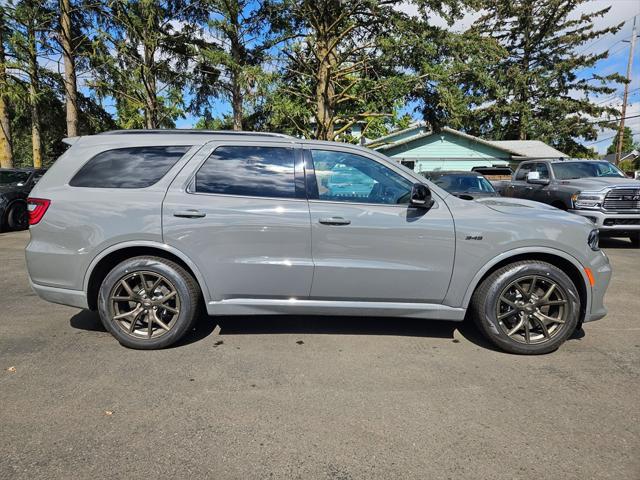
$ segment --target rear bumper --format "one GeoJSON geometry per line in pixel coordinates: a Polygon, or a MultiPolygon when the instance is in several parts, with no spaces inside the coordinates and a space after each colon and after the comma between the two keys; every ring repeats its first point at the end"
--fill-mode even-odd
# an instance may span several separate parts
{"type": "Polygon", "coordinates": [[[36,284],[30,280],[31,287],[38,296],[44,300],[54,303],[61,304],[84,309],[89,309],[85,292],[36,284]]]}
{"type": "Polygon", "coordinates": [[[640,232],[640,213],[624,213],[604,212],[596,210],[567,210],[571,213],[582,216],[590,220],[600,231],[603,236],[615,236],[617,235],[624,236],[634,232],[640,232]]]}

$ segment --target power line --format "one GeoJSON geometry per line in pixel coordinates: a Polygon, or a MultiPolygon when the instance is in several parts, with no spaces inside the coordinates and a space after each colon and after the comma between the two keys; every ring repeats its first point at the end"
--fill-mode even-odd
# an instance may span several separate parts
{"type": "MultiPolygon", "coordinates": [[[[587,45],[579,52],[575,55],[581,55],[595,45],[606,38],[607,36],[608,35],[604,35],[587,45]]],[[[623,23],[626,25],[627,22],[637,16],[637,14],[629,17],[623,20],[623,23]]],[[[619,43],[623,41],[625,39],[621,39],[616,42],[609,47],[608,50],[609,50],[614,46],[619,43]]],[[[624,24],[623,26],[619,32],[624,28],[624,24]]],[[[617,31],[616,34],[618,33],[617,31]]]]}
{"type": "MultiPolygon", "coordinates": [[[[588,146],[604,142],[605,141],[610,140],[616,137],[616,135],[612,135],[614,136],[607,137],[603,139],[592,142],[583,145],[588,146]]],[[[635,136],[640,135],[640,132],[636,132],[638,133],[634,133],[630,136],[635,136]]]]}

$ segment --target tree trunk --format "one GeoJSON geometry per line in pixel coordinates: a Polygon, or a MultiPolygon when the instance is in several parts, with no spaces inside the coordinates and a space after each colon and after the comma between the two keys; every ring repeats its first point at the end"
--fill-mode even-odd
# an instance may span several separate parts
{"type": "Polygon", "coordinates": [[[0,168],[13,168],[13,155],[12,146],[11,127],[6,94],[7,86],[7,81],[5,61],[4,38],[4,20],[2,17],[3,12],[0,10],[0,168]]]}
{"type": "Polygon", "coordinates": [[[335,95],[334,87],[331,76],[335,61],[335,54],[329,51],[330,46],[334,43],[332,38],[323,33],[319,32],[319,38],[317,46],[320,61],[316,75],[316,130],[315,135],[316,139],[333,141],[334,137],[335,95]]]}
{"type": "Polygon", "coordinates": [[[31,111],[32,142],[33,162],[33,168],[42,168],[42,151],[41,128],[39,114],[38,96],[39,90],[39,82],[37,58],[37,45],[34,22],[32,18],[29,23],[27,30],[28,49],[29,61],[29,99],[31,111]]]}
{"type": "Polygon", "coordinates": [[[243,97],[242,90],[236,75],[234,75],[232,87],[232,98],[233,120],[233,130],[237,131],[241,131],[243,128],[243,97]]]}
{"type": "Polygon", "coordinates": [[[64,61],[64,83],[66,103],[66,114],[67,134],[70,138],[78,135],[78,117],[77,94],[77,85],[74,53],[71,20],[71,9],[70,0],[60,0],[61,17],[60,20],[61,25],[60,40],[64,61]]]}
{"type": "Polygon", "coordinates": [[[153,70],[155,60],[154,57],[155,48],[148,44],[144,44],[144,60],[143,81],[145,89],[145,127],[148,129],[155,129],[159,128],[159,113],[155,74],[153,70]]]}

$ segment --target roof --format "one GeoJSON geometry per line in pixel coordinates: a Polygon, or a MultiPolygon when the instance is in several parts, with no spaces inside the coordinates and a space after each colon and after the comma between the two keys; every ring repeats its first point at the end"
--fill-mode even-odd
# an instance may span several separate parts
{"type": "MultiPolygon", "coordinates": [[[[621,154],[620,161],[622,161],[626,159],[634,159],[640,156],[640,152],[639,151],[634,149],[628,152],[627,152],[621,154]]],[[[602,157],[602,159],[611,162],[615,161],[616,157],[616,153],[612,153],[606,155],[602,157]]]]}
{"type": "Polygon", "coordinates": [[[508,149],[516,154],[517,156],[531,158],[565,158],[569,156],[539,140],[502,140],[500,141],[489,141],[488,143],[498,148],[508,149]]]}
{"type": "MultiPolygon", "coordinates": [[[[376,148],[376,145],[388,143],[388,141],[394,138],[405,134],[415,130],[419,130],[426,129],[427,127],[425,122],[415,122],[408,127],[404,129],[394,131],[388,134],[366,142],[365,146],[369,148],[376,148]]],[[[418,138],[418,136],[410,137],[411,138],[418,138]]]]}
{"type": "MultiPolygon", "coordinates": [[[[521,140],[489,141],[445,126],[441,131],[457,136],[461,138],[497,149],[516,157],[539,158],[565,158],[569,156],[538,140],[521,140]]],[[[410,128],[398,131],[379,138],[365,145],[374,148],[377,150],[383,151],[412,142],[416,140],[440,133],[441,132],[427,131],[403,139],[396,142],[386,143],[390,140],[395,137],[413,130],[417,130],[425,127],[422,125],[415,125],[410,128]],[[378,147],[374,145],[384,143],[378,147]]]]}

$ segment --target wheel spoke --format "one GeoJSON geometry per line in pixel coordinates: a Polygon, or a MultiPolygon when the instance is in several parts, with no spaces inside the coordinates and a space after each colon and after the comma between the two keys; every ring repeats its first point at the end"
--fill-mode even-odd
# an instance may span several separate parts
{"type": "Polygon", "coordinates": [[[537,276],[533,276],[532,279],[529,289],[529,290],[528,294],[530,298],[533,293],[534,293],[534,289],[536,284],[537,278],[537,276]]]}
{"type": "Polygon", "coordinates": [[[134,297],[136,296],[132,289],[131,288],[127,283],[125,279],[120,280],[120,284],[125,290],[130,297],[134,297]]]}
{"type": "Polygon", "coordinates": [[[133,301],[134,299],[132,297],[128,296],[127,297],[121,296],[112,296],[111,299],[113,301],[133,301]]]}
{"type": "Polygon", "coordinates": [[[548,329],[544,322],[537,317],[538,316],[533,316],[534,321],[539,325],[545,338],[549,338],[550,336],[548,329]]]}
{"type": "Polygon", "coordinates": [[[123,319],[129,317],[133,315],[137,315],[142,309],[139,305],[137,307],[132,310],[128,312],[118,314],[113,317],[114,320],[118,320],[123,319]]]}
{"type": "Polygon", "coordinates": [[[154,322],[161,326],[164,330],[168,331],[169,329],[169,327],[162,321],[160,319],[157,315],[155,311],[151,311],[153,312],[150,312],[150,316],[153,322],[154,322]]]}
{"type": "Polygon", "coordinates": [[[524,319],[520,318],[519,322],[510,330],[507,333],[508,336],[511,336],[518,332],[523,326],[524,322],[524,319]]]}
{"type": "Polygon", "coordinates": [[[542,303],[537,304],[540,306],[546,306],[563,305],[567,303],[566,300],[555,300],[551,301],[549,301],[542,303]]]}
{"type": "Polygon", "coordinates": [[[179,310],[167,305],[160,305],[159,308],[160,308],[167,311],[172,313],[177,314],[179,313],[179,310]]]}
{"type": "Polygon", "coordinates": [[[513,308],[519,310],[519,306],[515,303],[502,295],[500,298],[500,300],[508,305],[513,308]]]}
{"type": "Polygon", "coordinates": [[[168,300],[174,297],[174,296],[178,293],[174,290],[157,300],[157,303],[162,304],[163,304],[168,300]]]}
{"type": "Polygon", "coordinates": [[[148,294],[147,289],[147,284],[146,279],[143,272],[139,272],[138,275],[140,278],[143,291],[148,294]]]}
{"type": "Polygon", "coordinates": [[[158,286],[162,283],[163,278],[160,275],[149,290],[150,295],[153,295],[153,293],[158,286]]]}
{"type": "Polygon", "coordinates": [[[525,340],[527,344],[529,344],[531,340],[530,337],[530,331],[529,320],[527,319],[525,320],[524,320],[525,340]]]}
{"type": "Polygon", "coordinates": [[[147,313],[147,322],[148,338],[151,338],[153,333],[153,321],[150,313],[147,313]]]}
{"type": "Polygon", "coordinates": [[[136,325],[140,314],[142,311],[142,309],[140,309],[132,319],[129,327],[129,333],[133,333],[135,329],[135,325],[136,325]]]}
{"type": "Polygon", "coordinates": [[[562,319],[558,318],[554,318],[546,315],[541,312],[535,312],[534,315],[535,316],[542,321],[545,321],[549,323],[554,323],[563,324],[566,322],[562,319]]]}
{"type": "Polygon", "coordinates": [[[498,316],[497,319],[500,321],[513,315],[514,314],[518,313],[518,311],[517,309],[513,309],[498,316]]]}
{"type": "Polygon", "coordinates": [[[554,291],[556,287],[556,283],[552,283],[548,290],[540,300],[540,303],[544,303],[548,301],[551,295],[554,291]]]}

